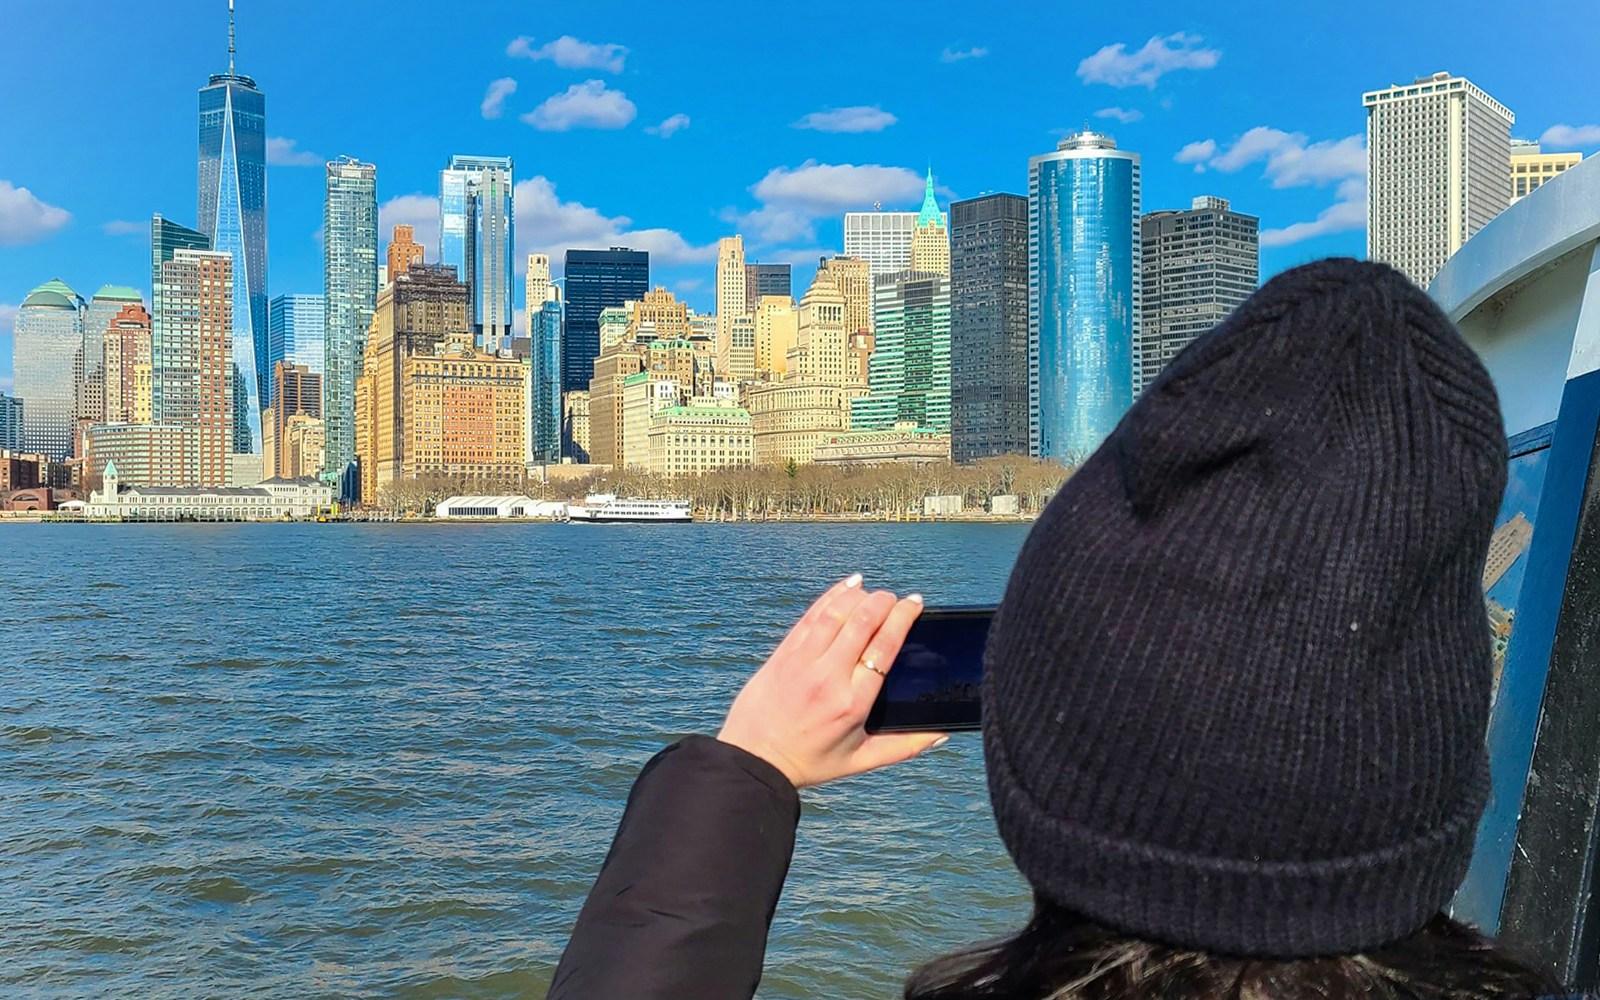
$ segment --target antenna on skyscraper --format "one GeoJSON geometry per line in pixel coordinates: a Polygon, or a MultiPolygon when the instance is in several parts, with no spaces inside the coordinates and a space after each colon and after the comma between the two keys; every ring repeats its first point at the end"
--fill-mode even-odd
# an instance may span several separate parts
{"type": "Polygon", "coordinates": [[[228,5],[229,18],[228,25],[228,43],[229,65],[228,72],[231,77],[235,72],[235,34],[234,11],[234,0],[229,0],[228,5]]]}

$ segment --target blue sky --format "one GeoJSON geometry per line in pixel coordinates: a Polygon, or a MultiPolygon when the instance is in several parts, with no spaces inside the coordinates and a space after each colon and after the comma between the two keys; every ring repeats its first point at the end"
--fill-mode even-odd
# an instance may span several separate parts
{"type": "MultiPolygon", "coordinates": [[[[1049,0],[973,5],[959,0],[785,8],[747,3],[478,1],[460,9],[408,0],[355,5],[308,0],[238,0],[239,68],[266,91],[275,162],[269,173],[269,292],[320,292],[321,161],[345,153],[377,163],[384,224],[415,222],[421,235],[436,232],[437,171],[451,153],[510,154],[517,160],[519,252],[622,243],[652,250],[653,279],[710,310],[716,238],[743,232],[752,259],[806,262],[840,247],[841,212],[873,204],[914,209],[930,162],[944,197],[1025,190],[1027,159],[1087,122],[1143,155],[1144,208],[1185,207],[1196,194],[1217,194],[1262,218],[1264,274],[1319,256],[1362,253],[1362,91],[1445,68],[1468,77],[1518,113],[1517,136],[1548,138],[1547,148],[1600,149],[1600,70],[1592,60],[1593,0],[1453,3],[1443,19],[1434,0],[1395,0],[1375,15],[1346,4],[1220,3],[1065,4],[1049,0]]],[[[14,308],[34,285],[58,276],[86,295],[106,282],[148,288],[147,224],[154,210],[189,224],[195,217],[195,89],[226,66],[225,0],[0,0],[8,42],[0,79],[0,389],[9,386],[14,308]]]]}

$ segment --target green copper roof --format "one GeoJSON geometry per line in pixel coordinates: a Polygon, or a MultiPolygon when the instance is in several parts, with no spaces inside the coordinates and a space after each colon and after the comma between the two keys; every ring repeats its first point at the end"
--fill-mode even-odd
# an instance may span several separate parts
{"type": "Polygon", "coordinates": [[[691,348],[693,345],[688,339],[675,339],[657,340],[650,343],[650,350],[665,350],[691,348]]]}
{"type": "Polygon", "coordinates": [[[924,200],[915,223],[918,227],[942,224],[943,220],[935,197],[934,180],[930,167],[927,174],[924,200]]]}
{"type": "Polygon", "coordinates": [[[93,299],[123,301],[142,304],[143,300],[142,292],[137,289],[127,286],[104,285],[93,295],[93,299]]]}
{"type": "Polygon", "coordinates": [[[23,306],[47,306],[61,308],[76,308],[78,299],[76,292],[59,279],[53,279],[32,290],[24,302],[23,306]]]}
{"type": "Polygon", "coordinates": [[[640,372],[626,376],[623,381],[624,386],[630,386],[639,384],[648,380],[652,373],[648,371],[642,371],[640,372]]]}
{"type": "Polygon", "coordinates": [[[718,418],[732,417],[737,420],[741,418],[749,420],[751,415],[744,408],[723,406],[686,406],[678,405],[663,408],[655,412],[654,417],[679,416],[718,418]]]}

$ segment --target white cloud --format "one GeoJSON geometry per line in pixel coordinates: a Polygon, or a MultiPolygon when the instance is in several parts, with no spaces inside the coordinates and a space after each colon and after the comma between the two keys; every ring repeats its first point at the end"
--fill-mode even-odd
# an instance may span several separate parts
{"type": "Polygon", "coordinates": [[[704,286],[705,282],[703,278],[684,278],[675,282],[672,287],[675,292],[686,295],[698,291],[704,286]]]}
{"type": "Polygon", "coordinates": [[[150,233],[150,223],[142,221],[124,220],[112,220],[102,225],[103,231],[109,235],[144,235],[150,233]]]}
{"type": "Polygon", "coordinates": [[[1125,124],[1139,121],[1144,117],[1143,113],[1136,109],[1127,109],[1120,107],[1114,106],[1100,109],[1094,112],[1094,117],[1112,119],[1125,124]]]}
{"type": "Polygon", "coordinates": [[[297,140],[281,137],[269,137],[266,142],[266,155],[268,166],[321,166],[327,161],[315,152],[297,149],[297,140]]]}
{"type": "Polygon", "coordinates": [[[1600,125],[1585,125],[1575,126],[1559,124],[1548,128],[1540,137],[1541,144],[1564,149],[1573,149],[1600,146],[1600,125]]]}
{"type": "Polygon", "coordinates": [[[645,131],[650,134],[659,136],[664,139],[669,138],[679,130],[689,127],[691,120],[687,114],[677,113],[670,116],[658,125],[645,127],[645,131]]]}
{"type": "Polygon", "coordinates": [[[622,91],[609,90],[604,81],[596,79],[573,85],[563,92],[550,97],[532,111],[521,116],[522,121],[542,131],[565,131],[575,128],[620,129],[632,122],[637,113],[637,108],[622,91]]]}
{"type": "Polygon", "coordinates": [[[425,259],[431,262],[438,261],[440,222],[440,210],[437,196],[415,193],[391,197],[379,206],[379,243],[386,248],[391,239],[394,225],[407,224],[414,227],[413,239],[424,247],[425,259]]]}
{"type": "Polygon", "coordinates": [[[624,60],[629,51],[627,47],[613,43],[588,43],[566,34],[535,49],[531,36],[521,36],[513,40],[506,49],[507,56],[553,61],[558,67],[566,69],[598,69],[613,73],[620,73],[624,66],[624,60]]]}
{"type": "Polygon", "coordinates": [[[941,54],[940,61],[946,63],[952,63],[969,59],[977,59],[985,57],[989,54],[989,50],[985,47],[974,46],[966,49],[955,49],[951,47],[946,47],[941,54]]]}
{"type": "Polygon", "coordinates": [[[1212,138],[1203,140],[1191,142],[1182,147],[1175,157],[1176,162],[1197,164],[1196,169],[1198,173],[1204,170],[1204,162],[1210,159],[1216,154],[1217,144],[1212,138]]]}
{"type": "Polygon", "coordinates": [[[650,251],[652,264],[672,264],[715,261],[717,249],[715,243],[699,247],[690,243],[679,232],[663,228],[633,228],[633,220],[626,216],[608,217],[598,210],[578,202],[562,201],[556,193],[555,184],[543,175],[517,182],[514,190],[517,243],[515,258],[519,271],[524,270],[528,253],[549,253],[553,264],[559,265],[566,249],[623,246],[650,251]]]}
{"type": "Polygon", "coordinates": [[[59,207],[46,203],[34,195],[28,188],[15,186],[8,180],[0,179],[0,245],[22,245],[38,241],[64,227],[71,219],[71,213],[59,207]]]}
{"type": "Polygon", "coordinates": [[[1153,89],[1162,75],[1178,69],[1204,70],[1214,67],[1220,58],[1221,50],[1201,47],[1202,37],[1180,32],[1171,35],[1152,37],[1140,50],[1130,53],[1123,42],[1107,45],[1081,61],[1077,68],[1077,75],[1086,83],[1101,83],[1120,88],[1143,86],[1153,89]]]}
{"type": "Polygon", "coordinates": [[[1337,189],[1337,200],[1333,205],[1321,211],[1314,221],[1294,223],[1286,227],[1263,230],[1260,234],[1260,244],[1265,247],[1285,246],[1328,234],[1364,228],[1366,221],[1366,182],[1364,177],[1354,177],[1341,182],[1337,189]]]}
{"type": "Polygon", "coordinates": [[[853,133],[880,132],[898,122],[896,116],[876,106],[852,106],[809,113],[793,124],[793,127],[832,133],[853,133]]]}
{"type": "Polygon", "coordinates": [[[723,219],[753,230],[758,239],[769,244],[815,239],[814,220],[849,210],[868,210],[876,203],[915,203],[924,189],[924,178],[910,169],[872,164],[824,164],[809,159],[796,168],[775,167],[749,189],[762,206],[751,213],[724,212],[723,219]]]}
{"type": "Polygon", "coordinates": [[[490,82],[480,106],[481,116],[486,119],[498,119],[502,115],[506,99],[517,91],[517,81],[507,76],[490,82]]]}

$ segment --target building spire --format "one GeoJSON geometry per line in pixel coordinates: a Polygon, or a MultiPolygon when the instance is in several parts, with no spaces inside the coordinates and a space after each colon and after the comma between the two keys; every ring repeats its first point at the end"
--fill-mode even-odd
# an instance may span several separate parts
{"type": "Polygon", "coordinates": [[[229,61],[228,72],[230,76],[235,75],[235,33],[234,0],[228,0],[228,11],[229,15],[228,26],[228,49],[229,61]]]}
{"type": "Polygon", "coordinates": [[[936,199],[934,187],[934,180],[930,164],[926,177],[925,196],[915,224],[919,226],[942,224],[941,214],[936,199]]]}

